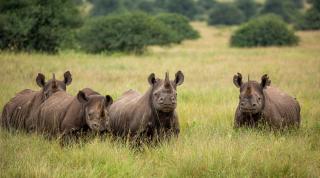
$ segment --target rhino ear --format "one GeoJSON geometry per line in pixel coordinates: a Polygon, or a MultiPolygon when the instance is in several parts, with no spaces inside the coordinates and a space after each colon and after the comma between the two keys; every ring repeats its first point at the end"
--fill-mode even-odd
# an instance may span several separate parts
{"type": "Polygon", "coordinates": [[[70,85],[72,81],[72,76],[70,72],[71,71],[66,71],[64,74],[64,82],[66,85],[70,85]]]}
{"type": "Polygon", "coordinates": [[[242,81],[242,77],[241,73],[237,73],[237,75],[234,75],[233,80],[234,85],[239,88],[242,86],[243,82],[242,81]]]}
{"type": "Polygon", "coordinates": [[[45,85],[45,77],[42,73],[38,73],[38,75],[36,79],[36,82],[39,87],[44,87],[45,85]]]}
{"type": "Polygon", "coordinates": [[[79,91],[77,95],[77,98],[80,103],[84,103],[88,102],[88,98],[87,97],[83,91],[79,91]]]}
{"type": "Polygon", "coordinates": [[[176,86],[181,85],[184,81],[184,74],[180,71],[178,71],[175,75],[175,80],[174,81],[176,85],[176,86]]]}
{"type": "Polygon", "coordinates": [[[261,78],[261,83],[259,84],[263,87],[261,88],[267,88],[265,87],[270,86],[271,82],[271,80],[269,78],[267,74],[264,74],[261,78]]]}
{"type": "Polygon", "coordinates": [[[113,103],[113,100],[111,96],[110,95],[106,95],[105,106],[108,107],[113,103]]]}
{"type": "Polygon", "coordinates": [[[148,78],[148,81],[150,85],[154,85],[156,83],[155,74],[153,73],[151,73],[148,78]]]}

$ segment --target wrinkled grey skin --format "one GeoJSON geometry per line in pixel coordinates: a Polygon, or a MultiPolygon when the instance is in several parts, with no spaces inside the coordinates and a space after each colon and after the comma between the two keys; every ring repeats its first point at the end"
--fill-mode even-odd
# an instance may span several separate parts
{"type": "Polygon", "coordinates": [[[74,97],[63,91],[57,92],[55,93],[40,106],[40,110],[38,118],[36,122],[36,130],[41,133],[51,136],[64,135],[72,134],[76,131],[85,131],[100,132],[106,130],[107,126],[107,120],[109,120],[109,108],[113,101],[109,95],[103,96],[96,92],[90,89],[86,88],[78,92],[77,96],[74,97]]]}
{"type": "Polygon", "coordinates": [[[260,83],[254,81],[250,81],[243,83],[242,79],[242,75],[239,73],[233,77],[233,84],[240,89],[239,104],[236,110],[235,117],[234,127],[237,128],[244,126],[255,127],[259,124],[257,123],[267,124],[271,128],[275,130],[282,129],[289,127],[299,127],[300,123],[300,106],[297,100],[294,98],[274,87],[270,86],[271,82],[266,74],[262,76],[260,83]]]}
{"type": "Polygon", "coordinates": [[[32,130],[32,125],[31,125],[33,118],[31,115],[38,113],[40,105],[54,93],[60,91],[66,91],[66,86],[71,84],[72,80],[71,73],[68,71],[64,73],[64,77],[63,81],[57,80],[56,81],[54,73],[52,78],[46,82],[43,74],[39,73],[36,79],[37,85],[42,88],[40,91],[35,91],[28,89],[26,89],[20,92],[13,98],[4,106],[1,118],[1,122],[2,127],[9,129],[22,129],[28,131],[32,130]]]}
{"type": "Polygon", "coordinates": [[[169,75],[167,72],[164,80],[155,77],[153,73],[147,78],[150,85],[149,90],[144,95],[132,90],[126,92],[111,106],[110,111],[109,131],[115,136],[128,137],[131,139],[144,139],[146,138],[151,140],[156,136],[163,136],[178,135],[180,131],[179,125],[178,116],[175,110],[177,106],[177,94],[176,87],[182,84],[184,80],[184,76],[182,72],[178,71],[175,76],[175,80],[171,81],[169,79],[169,75]]]}

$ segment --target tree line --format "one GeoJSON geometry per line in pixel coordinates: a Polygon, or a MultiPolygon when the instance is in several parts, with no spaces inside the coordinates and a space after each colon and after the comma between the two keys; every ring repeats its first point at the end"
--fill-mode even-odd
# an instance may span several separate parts
{"type": "MultiPolygon", "coordinates": [[[[307,30],[315,30],[320,28],[320,0],[310,0],[306,2],[302,0],[268,0],[264,3],[259,3],[253,0],[237,0],[230,2],[220,2],[213,0],[139,0],[133,1],[127,0],[13,0],[0,0],[0,50],[31,51],[53,53],[69,48],[91,53],[110,52],[129,52],[142,53],[149,45],[167,45],[180,43],[184,40],[199,38],[199,33],[189,24],[189,20],[206,21],[210,25],[244,25],[256,23],[274,21],[276,27],[288,28],[286,23],[292,24],[296,29],[307,30]],[[258,18],[261,16],[269,16],[266,18],[258,18]],[[307,3],[312,7],[306,8],[307,3]]],[[[297,44],[297,40],[292,39],[290,44],[297,44]]],[[[278,30],[271,29],[273,34],[278,30]]],[[[262,26],[252,25],[256,28],[262,26]]],[[[293,32],[289,29],[283,31],[293,32]]],[[[246,38],[238,38],[238,41],[246,38]]]]}

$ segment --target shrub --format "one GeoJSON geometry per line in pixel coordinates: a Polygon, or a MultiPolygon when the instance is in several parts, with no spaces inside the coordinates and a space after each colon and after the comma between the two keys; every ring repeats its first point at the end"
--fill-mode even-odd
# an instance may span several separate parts
{"type": "Polygon", "coordinates": [[[196,5],[197,11],[198,13],[195,15],[193,20],[202,21],[207,21],[208,19],[209,14],[212,10],[217,4],[216,0],[198,0],[196,1],[196,5]]]}
{"type": "Polygon", "coordinates": [[[253,17],[256,16],[258,10],[258,6],[256,2],[253,0],[239,0],[236,2],[236,6],[244,13],[246,21],[247,20],[248,20],[253,17]]]}
{"type": "Polygon", "coordinates": [[[80,31],[79,36],[79,40],[82,48],[86,51],[91,53],[110,52],[129,52],[142,53],[147,45],[165,45],[171,43],[171,39],[174,39],[174,34],[169,31],[164,24],[154,19],[154,18],[143,13],[130,13],[132,14],[115,15],[104,17],[99,17],[95,18],[87,23],[80,31]]]}
{"type": "Polygon", "coordinates": [[[231,45],[237,47],[243,47],[266,46],[286,46],[297,45],[299,40],[292,30],[289,30],[285,22],[275,15],[265,15],[267,16],[262,16],[258,18],[250,20],[249,22],[243,25],[235,32],[231,38],[231,45]]]}
{"type": "Polygon", "coordinates": [[[292,0],[292,2],[294,6],[294,7],[299,9],[304,7],[304,1],[302,0],[292,0]]]}
{"type": "Polygon", "coordinates": [[[142,1],[137,4],[137,8],[142,11],[149,13],[154,13],[156,11],[155,4],[154,2],[145,0],[143,1],[142,1]]]}
{"type": "Polygon", "coordinates": [[[309,9],[304,16],[303,20],[302,21],[298,26],[297,28],[303,30],[319,30],[320,28],[320,12],[313,8],[311,9],[309,9]]]}
{"type": "Polygon", "coordinates": [[[320,11],[320,0],[310,0],[310,2],[313,6],[314,9],[318,11],[320,11]]]}
{"type": "Polygon", "coordinates": [[[277,15],[281,17],[287,22],[291,23],[292,22],[297,22],[299,19],[301,15],[298,10],[293,3],[292,0],[267,0],[261,12],[263,14],[268,14],[272,13],[277,15]]]}
{"type": "Polygon", "coordinates": [[[91,10],[91,15],[95,16],[99,16],[106,15],[119,11],[120,7],[121,9],[121,4],[119,0],[91,0],[89,1],[93,4],[93,8],[91,10]]]}
{"type": "Polygon", "coordinates": [[[313,0],[312,3],[313,3],[313,7],[308,10],[304,15],[302,20],[301,21],[297,26],[298,29],[307,30],[319,30],[320,28],[320,0],[313,0]]]}
{"type": "Polygon", "coordinates": [[[165,24],[170,31],[175,34],[174,36],[175,38],[171,41],[178,43],[186,39],[194,39],[199,38],[199,33],[195,30],[193,28],[189,23],[189,20],[185,17],[181,15],[177,14],[164,13],[157,16],[156,15],[156,20],[158,20],[165,24]]]}
{"type": "Polygon", "coordinates": [[[197,13],[197,9],[196,6],[195,1],[191,0],[170,0],[166,1],[164,9],[165,8],[168,12],[180,14],[185,16],[191,19],[195,19],[194,18],[197,13]]]}
{"type": "Polygon", "coordinates": [[[206,11],[211,9],[215,6],[217,2],[214,0],[198,0],[196,4],[197,4],[198,7],[201,12],[206,11]]]}
{"type": "Polygon", "coordinates": [[[19,51],[21,50],[26,51],[36,51],[54,53],[58,51],[61,44],[70,35],[71,29],[75,28],[81,25],[81,20],[77,10],[72,1],[58,0],[53,1],[49,0],[32,0],[24,1],[9,0],[5,1],[0,1],[0,49],[19,51]]]}
{"type": "Polygon", "coordinates": [[[211,25],[234,25],[242,23],[245,19],[245,16],[243,12],[235,6],[231,4],[227,3],[219,3],[221,4],[217,5],[209,15],[208,24],[211,25]]]}

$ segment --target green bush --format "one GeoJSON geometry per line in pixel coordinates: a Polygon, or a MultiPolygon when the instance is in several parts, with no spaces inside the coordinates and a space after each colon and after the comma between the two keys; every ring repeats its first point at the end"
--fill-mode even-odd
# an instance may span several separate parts
{"type": "Polygon", "coordinates": [[[209,14],[212,10],[217,4],[216,0],[197,0],[196,3],[197,12],[199,12],[194,16],[193,20],[200,21],[207,21],[209,16],[209,14]]]}
{"type": "Polygon", "coordinates": [[[165,24],[169,30],[173,33],[174,33],[174,39],[171,40],[174,42],[179,43],[184,40],[187,39],[195,39],[199,38],[199,33],[195,30],[193,28],[189,23],[189,20],[185,17],[181,15],[177,14],[165,13],[163,13],[156,16],[156,20],[158,20],[165,24]]]}
{"type": "Polygon", "coordinates": [[[292,0],[292,2],[294,6],[294,7],[299,9],[304,7],[304,1],[302,0],[292,0]]]}
{"type": "Polygon", "coordinates": [[[319,30],[320,28],[320,12],[315,9],[311,8],[313,9],[309,9],[304,16],[304,17],[302,21],[298,26],[297,28],[303,30],[319,30]]]}
{"type": "Polygon", "coordinates": [[[163,45],[170,44],[174,38],[174,33],[170,32],[168,28],[162,23],[154,18],[143,13],[131,13],[129,14],[115,15],[103,17],[98,17],[91,20],[81,29],[78,37],[80,42],[81,48],[88,52],[92,53],[109,52],[129,52],[142,53],[147,46],[152,45],[163,45]]]}
{"type": "Polygon", "coordinates": [[[93,4],[93,8],[91,10],[91,15],[96,16],[101,16],[111,14],[120,11],[122,5],[119,0],[88,0],[93,4]]]}
{"type": "Polygon", "coordinates": [[[220,3],[215,7],[209,15],[208,22],[209,25],[234,25],[242,23],[245,19],[245,16],[243,12],[234,5],[229,3],[220,3]]]}
{"type": "Polygon", "coordinates": [[[217,2],[214,0],[198,0],[196,3],[196,4],[201,12],[206,11],[211,9],[215,6],[217,2]]]}
{"type": "Polygon", "coordinates": [[[320,11],[320,0],[310,0],[311,2],[310,3],[314,6],[312,7],[318,11],[320,11]]]}
{"type": "Polygon", "coordinates": [[[81,19],[73,1],[57,0],[52,1],[50,0],[8,0],[4,1],[0,1],[0,49],[4,50],[23,51],[35,51],[55,53],[59,50],[60,46],[65,39],[68,39],[72,29],[81,25],[81,19]]]}
{"type": "Polygon", "coordinates": [[[312,3],[313,3],[313,7],[308,10],[304,15],[302,20],[301,21],[297,26],[298,29],[305,30],[319,30],[320,28],[320,0],[313,0],[312,3]]]}
{"type": "Polygon", "coordinates": [[[262,10],[261,9],[261,14],[268,14],[272,13],[277,15],[284,19],[285,21],[290,23],[299,21],[301,15],[297,8],[295,6],[294,2],[291,1],[293,0],[267,0],[262,10]]]}
{"type": "Polygon", "coordinates": [[[257,15],[258,9],[258,4],[253,0],[239,0],[236,2],[236,6],[244,13],[246,21],[257,15]]]}
{"type": "Polygon", "coordinates": [[[180,14],[185,16],[189,18],[190,19],[194,19],[195,15],[199,12],[197,12],[196,4],[194,0],[168,0],[165,2],[165,6],[164,9],[168,11],[168,12],[180,14]]]}
{"type": "Polygon", "coordinates": [[[231,40],[231,46],[240,47],[245,47],[266,46],[286,46],[297,45],[299,40],[292,30],[288,29],[287,24],[276,15],[266,15],[255,19],[250,20],[249,22],[243,25],[232,35],[231,40]]]}

